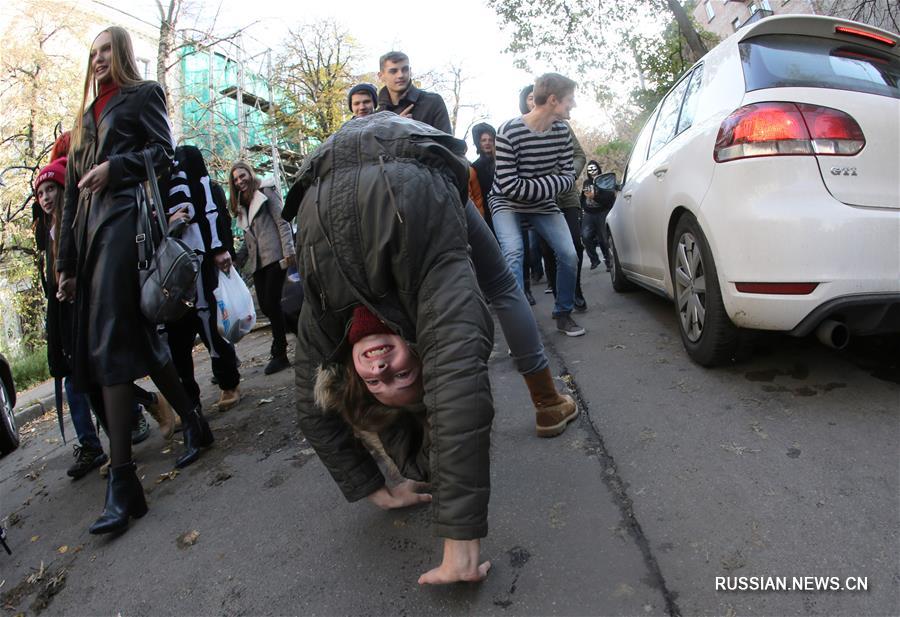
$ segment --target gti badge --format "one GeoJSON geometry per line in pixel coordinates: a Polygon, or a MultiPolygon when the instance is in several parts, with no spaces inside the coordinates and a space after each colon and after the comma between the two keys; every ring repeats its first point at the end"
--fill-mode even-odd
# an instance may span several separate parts
{"type": "Polygon", "coordinates": [[[832,167],[830,171],[832,175],[839,176],[857,176],[857,167],[832,167]]]}

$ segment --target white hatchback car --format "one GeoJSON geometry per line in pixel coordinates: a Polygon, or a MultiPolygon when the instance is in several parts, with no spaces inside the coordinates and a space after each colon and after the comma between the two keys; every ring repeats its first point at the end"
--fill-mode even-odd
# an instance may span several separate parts
{"type": "Polygon", "coordinates": [[[801,337],[816,330],[823,342],[842,348],[851,335],[900,331],[900,36],[857,23],[825,17],[792,15],[766,18],[728,37],[691,68],[658,105],[636,139],[615,204],[607,219],[614,289],[621,292],[637,284],[674,300],[683,342],[691,359],[710,367],[731,360],[740,340],[740,328],[782,331],[801,337]]]}

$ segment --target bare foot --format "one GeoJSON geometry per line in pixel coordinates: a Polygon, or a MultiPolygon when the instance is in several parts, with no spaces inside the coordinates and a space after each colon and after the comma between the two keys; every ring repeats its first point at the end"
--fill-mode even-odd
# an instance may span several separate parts
{"type": "Polygon", "coordinates": [[[480,540],[476,539],[464,541],[445,539],[443,559],[441,565],[421,575],[418,580],[419,585],[434,584],[447,584],[457,582],[478,582],[485,579],[491,566],[490,560],[479,564],[480,552],[480,540]]]}

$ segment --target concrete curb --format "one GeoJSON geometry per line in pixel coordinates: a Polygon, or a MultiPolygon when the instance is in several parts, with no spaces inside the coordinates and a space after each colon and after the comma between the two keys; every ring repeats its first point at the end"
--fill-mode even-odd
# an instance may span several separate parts
{"type": "Polygon", "coordinates": [[[41,416],[50,411],[55,411],[56,407],[55,395],[49,395],[38,401],[32,403],[27,406],[13,411],[17,426],[21,426],[41,416]]]}

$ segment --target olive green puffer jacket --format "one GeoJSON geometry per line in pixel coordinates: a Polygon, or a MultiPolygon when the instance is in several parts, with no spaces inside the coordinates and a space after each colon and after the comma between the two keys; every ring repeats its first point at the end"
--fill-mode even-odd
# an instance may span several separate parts
{"type": "Polygon", "coordinates": [[[289,192],[283,216],[298,219],[297,250],[306,299],[300,317],[296,364],[297,405],[301,430],[350,502],[363,498],[383,485],[384,480],[376,464],[340,416],[323,412],[314,403],[313,391],[316,367],[343,361],[347,353],[346,335],[354,305],[365,304],[415,348],[422,362],[431,447],[428,459],[434,533],[441,537],[464,540],[486,536],[489,493],[489,445],[493,409],[487,366],[493,338],[493,323],[478,285],[468,253],[464,206],[467,195],[468,168],[464,143],[424,124],[386,112],[349,121],[304,162],[299,179],[289,192]]]}

